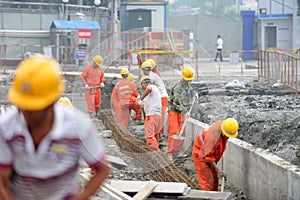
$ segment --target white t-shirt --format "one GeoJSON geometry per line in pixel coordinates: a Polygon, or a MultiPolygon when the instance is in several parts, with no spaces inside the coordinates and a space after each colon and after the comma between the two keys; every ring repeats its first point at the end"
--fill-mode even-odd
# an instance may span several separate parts
{"type": "Polygon", "coordinates": [[[27,128],[23,114],[15,107],[0,117],[0,167],[13,167],[14,173],[11,180],[11,188],[17,200],[53,200],[64,199],[75,194],[79,191],[77,172],[79,159],[81,156],[90,166],[99,166],[106,163],[105,154],[105,147],[103,142],[97,135],[97,131],[89,117],[74,108],[72,109],[60,103],[56,103],[54,107],[55,117],[52,129],[46,137],[41,142],[36,150],[31,136],[27,128]]]}
{"type": "Polygon", "coordinates": [[[168,97],[168,94],[164,83],[162,79],[155,73],[151,71],[149,74],[149,76],[154,83],[157,87],[158,88],[161,95],[161,97],[168,97]]]}
{"type": "Polygon", "coordinates": [[[223,39],[222,38],[218,38],[217,41],[217,47],[218,49],[222,49],[223,45],[223,39]]]}
{"type": "Polygon", "coordinates": [[[161,116],[161,96],[159,91],[157,87],[153,84],[149,84],[146,88],[151,87],[151,92],[143,99],[144,105],[144,109],[147,117],[148,116],[156,114],[160,116],[161,116]]]}

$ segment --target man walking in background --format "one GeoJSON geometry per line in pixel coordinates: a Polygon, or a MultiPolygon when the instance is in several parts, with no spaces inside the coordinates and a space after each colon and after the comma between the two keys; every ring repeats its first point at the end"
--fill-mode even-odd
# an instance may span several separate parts
{"type": "Polygon", "coordinates": [[[217,47],[217,51],[216,56],[214,60],[214,61],[218,61],[217,60],[219,57],[220,61],[223,61],[222,55],[223,41],[223,40],[219,34],[217,37],[216,45],[217,47]]]}
{"type": "Polygon", "coordinates": [[[100,111],[101,99],[101,92],[100,87],[104,87],[104,73],[102,69],[102,66],[103,60],[101,56],[98,55],[93,58],[93,64],[90,65],[85,68],[82,73],[80,77],[80,78],[83,82],[85,86],[85,92],[87,107],[88,112],[91,117],[98,117],[99,109],[100,111]],[[92,115],[95,114],[94,116],[92,115]]]}

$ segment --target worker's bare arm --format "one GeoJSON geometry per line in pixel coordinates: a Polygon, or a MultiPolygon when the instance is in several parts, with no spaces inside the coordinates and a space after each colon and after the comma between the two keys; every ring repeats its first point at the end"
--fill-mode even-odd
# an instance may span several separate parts
{"type": "Polygon", "coordinates": [[[140,99],[143,100],[147,95],[151,93],[152,89],[151,87],[147,87],[142,95],[140,99]]]}
{"type": "Polygon", "coordinates": [[[95,168],[96,172],[94,176],[89,180],[84,190],[80,195],[73,199],[76,200],[85,200],[89,199],[89,197],[95,194],[108,175],[110,170],[108,166],[103,164],[101,167],[95,168]]]}
{"type": "Polygon", "coordinates": [[[10,188],[10,178],[12,171],[12,169],[10,168],[0,168],[0,200],[15,200],[15,198],[10,188]]]}

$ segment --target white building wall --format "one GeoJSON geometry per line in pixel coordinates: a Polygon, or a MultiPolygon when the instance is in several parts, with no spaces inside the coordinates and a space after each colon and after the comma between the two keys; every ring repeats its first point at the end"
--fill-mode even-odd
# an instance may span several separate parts
{"type": "Polygon", "coordinates": [[[291,14],[293,13],[294,5],[294,1],[297,1],[295,0],[258,0],[258,10],[261,8],[266,8],[267,10],[267,15],[274,14],[291,14]]]}
{"type": "MultiPolygon", "coordinates": [[[[261,37],[263,38],[265,38],[265,27],[270,26],[275,26],[277,31],[277,47],[280,48],[288,49],[292,48],[293,41],[292,40],[292,29],[293,31],[292,22],[292,18],[288,18],[286,19],[273,19],[263,20],[261,24],[261,37]]],[[[260,48],[265,49],[265,46],[264,39],[263,39],[261,43],[262,47],[260,48]]]]}

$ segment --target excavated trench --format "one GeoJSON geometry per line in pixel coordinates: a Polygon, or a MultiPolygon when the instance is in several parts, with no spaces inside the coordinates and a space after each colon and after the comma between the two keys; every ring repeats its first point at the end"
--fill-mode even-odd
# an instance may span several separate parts
{"type": "MultiPolygon", "coordinates": [[[[253,81],[246,81],[247,85],[229,86],[225,82],[197,83],[193,83],[193,86],[200,96],[197,104],[194,108],[191,115],[193,118],[208,124],[220,119],[228,117],[234,117],[239,120],[240,126],[238,138],[260,148],[267,149],[276,155],[290,162],[299,166],[300,155],[299,142],[300,125],[299,116],[300,98],[296,95],[295,91],[282,87],[272,87],[272,84],[262,81],[255,80],[253,81]]],[[[190,154],[185,158],[176,159],[174,163],[169,163],[163,153],[156,152],[150,147],[145,144],[142,140],[136,139],[136,132],[142,132],[141,130],[129,128],[130,132],[118,126],[115,120],[107,120],[103,119],[107,127],[113,131],[114,138],[116,139],[119,146],[130,156],[134,157],[133,162],[138,166],[146,169],[154,180],[162,181],[186,182],[193,188],[197,188],[197,178],[190,154]]],[[[237,189],[231,184],[228,181],[225,185],[225,191],[229,191],[233,193],[234,199],[247,199],[243,192],[237,189]]],[[[110,110],[110,90],[103,91],[107,98],[104,98],[105,104],[109,110],[110,110]]],[[[105,111],[107,116],[113,118],[110,111],[105,111]]],[[[173,83],[165,82],[168,88],[173,83]]],[[[161,142],[166,144],[165,138],[161,142]]]]}

